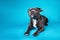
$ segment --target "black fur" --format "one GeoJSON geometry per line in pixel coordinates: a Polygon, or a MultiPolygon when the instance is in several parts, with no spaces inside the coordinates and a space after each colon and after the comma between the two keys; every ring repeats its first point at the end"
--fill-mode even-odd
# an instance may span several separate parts
{"type": "Polygon", "coordinates": [[[37,24],[36,25],[38,29],[33,35],[36,36],[38,35],[38,33],[44,30],[44,25],[46,25],[47,27],[48,23],[48,18],[40,14],[39,12],[42,12],[41,8],[32,8],[28,10],[28,12],[30,19],[30,23],[27,30],[24,34],[27,35],[29,35],[30,29],[31,31],[34,27],[33,26],[33,19],[36,19],[37,20],[37,24]],[[33,14],[33,18],[32,16],[33,14]]]}

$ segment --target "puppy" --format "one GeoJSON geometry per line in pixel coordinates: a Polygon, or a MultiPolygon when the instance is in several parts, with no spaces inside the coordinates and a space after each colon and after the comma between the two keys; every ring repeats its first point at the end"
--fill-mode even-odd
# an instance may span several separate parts
{"type": "Polygon", "coordinates": [[[37,31],[32,35],[37,36],[38,34],[38,33],[43,31],[44,29],[44,25],[48,25],[47,22],[48,24],[48,19],[44,16],[39,13],[42,12],[41,8],[31,8],[29,9],[28,10],[28,14],[30,18],[30,23],[27,30],[24,34],[27,35],[29,35],[30,30],[34,29],[32,28],[37,28],[37,31]]]}

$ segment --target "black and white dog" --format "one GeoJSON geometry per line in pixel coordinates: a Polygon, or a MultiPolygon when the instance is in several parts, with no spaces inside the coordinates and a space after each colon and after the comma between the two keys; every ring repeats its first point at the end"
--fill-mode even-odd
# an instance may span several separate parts
{"type": "Polygon", "coordinates": [[[41,8],[31,8],[28,10],[28,14],[30,18],[30,23],[27,30],[24,34],[27,35],[29,35],[30,30],[34,28],[38,28],[38,30],[32,35],[37,36],[38,34],[38,33],[44,30],[44,25],[47,25],[48,21],[48,19],[44,16],[39,13],[42,12],[41,8]]]}

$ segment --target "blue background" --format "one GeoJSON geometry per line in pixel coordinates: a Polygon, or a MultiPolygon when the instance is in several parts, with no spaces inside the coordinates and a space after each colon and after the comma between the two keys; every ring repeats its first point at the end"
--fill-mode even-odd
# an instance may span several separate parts
{"type": "Polygon", "coordinates": [[[0,0],[0,40],[60,40],[60,0],[0,0]],[[29,21],[29,17],[27,11],[30,7],[31,9],[33,7],[39,7],[44,11],[42,12],[41,13],[41,14],[46,16],[49,20],[48,26],[46,28],[45,26],[45,31],[40,33],[37,37],[34,37],[33,34],[36,30],[32,30],[29,36],[25,36],[24,33],[26,31],[28,27],[29,21]]]}

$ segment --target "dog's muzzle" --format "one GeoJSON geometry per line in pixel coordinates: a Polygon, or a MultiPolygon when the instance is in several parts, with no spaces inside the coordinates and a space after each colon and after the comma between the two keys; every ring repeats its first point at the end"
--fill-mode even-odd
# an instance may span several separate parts
{"type": "Polygon", "coordinates": [[[31,15],[31,19],[32,18],[35,16],[31,15]]]}

